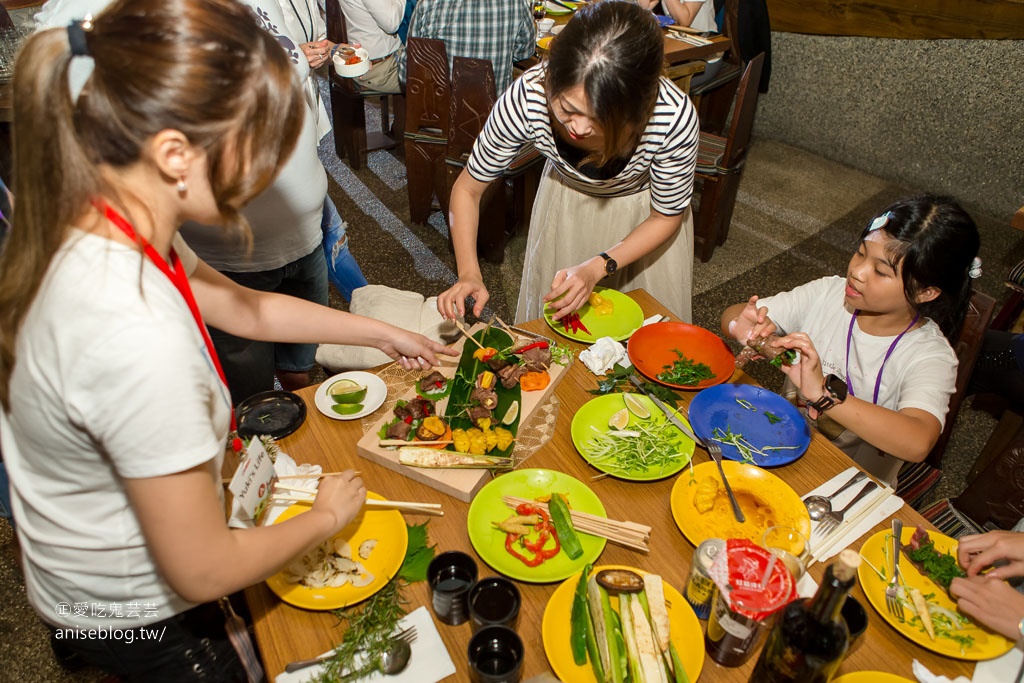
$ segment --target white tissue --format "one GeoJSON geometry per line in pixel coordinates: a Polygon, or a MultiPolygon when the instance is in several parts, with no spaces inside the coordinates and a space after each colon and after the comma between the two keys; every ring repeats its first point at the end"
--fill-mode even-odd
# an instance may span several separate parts
{"type": "Polygon", "coordinates": [[[624,346],[610,337],[603,337],[594,342],[591,347],[580,352],[579,357],[586,367],[595,375],[603,375],[610,371],[616,363],[624,367],[630,367],[631,365],[624,346]]]}

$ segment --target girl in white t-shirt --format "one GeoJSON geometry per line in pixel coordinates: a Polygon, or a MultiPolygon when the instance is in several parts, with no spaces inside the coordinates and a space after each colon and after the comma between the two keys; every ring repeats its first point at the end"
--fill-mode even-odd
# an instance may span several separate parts
{"type": "Polygon", "coordinates": [[[409,369],[426,369],[452,350],[405,330],[279,294],[244,289],[196,258],[177,233],[186,220],[245,232],[240,208],[269,185],[297,143],[306,107],[289,58],[248,7],[231,0],[118,0],[94,18],[37,33],[23,44],[14,78],[15,212],[0,260],[0,427],[29,601],[65,648],[127,681],[164,682],[246,680],[228,637],[217,599],[260,581],[346,526],[361,510],[367,490],[352,470],[323,481],[310,511],[281,524],[242,530],[227,528],[222,497],[221,467],[233,411],[205,322],[243,338],[279,342],[327,342],[377,347],[409,369]],[[92,69],[80,93],[70,90],[68,76],[72,62],[92,69]]]}
{"type": "Polygon", "coordinates": [[[921,195],[896,202],[867,225],[844,277],[826,277],[759,301],[757,296],[727,309],[721,317],[723,331],[739,342],[776,333],[782,335],[773,345],[800,351],[799,361],[781,367],[810,420],[870,473],[893,485],[902,461],[917,462],[924,460],[940,436],[955,383],[957,360],[948,340],[955,340],[970,303],[972,279],[981,275],[978,230],[970,216],[951,198],[921,195]]]}

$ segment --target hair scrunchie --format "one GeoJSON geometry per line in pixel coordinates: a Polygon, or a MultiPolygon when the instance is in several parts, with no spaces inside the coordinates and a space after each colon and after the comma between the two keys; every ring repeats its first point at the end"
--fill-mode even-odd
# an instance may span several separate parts
{"type": "Polygon", "coordinates": [[[67,31],[70,49],[72,56],[90,56],[89,50],[86,39],[86,32],[90,31],[93,25],[91,15],[88,15],[84,20],[74,21],[68,25],[67,31]]]}

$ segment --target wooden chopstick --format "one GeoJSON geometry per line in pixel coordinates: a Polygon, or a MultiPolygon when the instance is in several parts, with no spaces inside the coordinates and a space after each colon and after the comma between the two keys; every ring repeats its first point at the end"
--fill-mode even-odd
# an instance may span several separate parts
{"type": "MultiPolygon", "coordinates": [[[[292,474],[279,477],[279,479],[308,478],[322,479],[328,477],[339,476],[343,474],[343,472],[328,472],[316,474],[314,473],[306,474],[292,474]]],[[[221,479],[223,485],[229,485],[233,478],[234,477],[225,477],[221,479]]],[[[362,472],[356,471],[352,473],[356,476],[360,476],[362,472]]]]}
{"type": "Polygon", "coordinates": [[[466,338],[472,342],[481,349],[486,348],[479,342],[470,334],[459,320],[456,319],[453,321],[457,328],[466,338]]]}
{"type": "MultiPolygon", "coordinates": [[[[573,526],[579,532],[603,538],[618,545],[642,552],[649,552],[648,543],[652,527],[631,522],[613,520],[588,513],[574,510],[570,510],[570,515],[573,526]]],[[[533,500],[511,496],[503,496],[503,502],[513,509],[523,503],[529,503],[547,510],[547,505],[533,500]]]]}
{"type": "MultiPolygon", "coordinates": [[[[364,503],[366,507],[385,508],[421,512],[428,514],[443,513],[441,509],[442,505],[437,503],[427,503],[383,500],[368,498],[364,503]]],[[[285,486],[279,484],[274,488],[301,494],[313,495],[313,498],[298,497],[291,495],[272,495],[273,500],[279,502],[307,502],[312,503],[315,499],[316,490],[285,486]]]]}

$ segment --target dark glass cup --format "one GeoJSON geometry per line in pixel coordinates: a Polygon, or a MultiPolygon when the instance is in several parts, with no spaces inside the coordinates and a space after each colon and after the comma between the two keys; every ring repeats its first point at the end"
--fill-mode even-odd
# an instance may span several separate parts
{"type": "Polygon", "coordinates": [[[510,581],[501,577],[489,577],[478,580],[471,588],[468,597],[468,605],[472,628],[474,632],[484,627],[492,625],[501,625],[515,630],[521,603],[519,589],[510,581]]]}
{"type": "Polygon", "coordinates": [[[522,641],[515,631],[506,626],[484,626],[471,637],[467,650],[471,680],[475,683],[518,683],[522,675],[522,665],[524,657],[524,647],[522,641]]]}
{"type": "Polygon", "coordinates": [[[477,566],[473,558],[465,553],[457,551],[449,551],[436,556],[428,566],[427,577],[432,595],[432,604],[435,614],[439,620],[448,625],[460,625],[469,619],[468,606],[468,593],[477,576],[477,566]]]}

